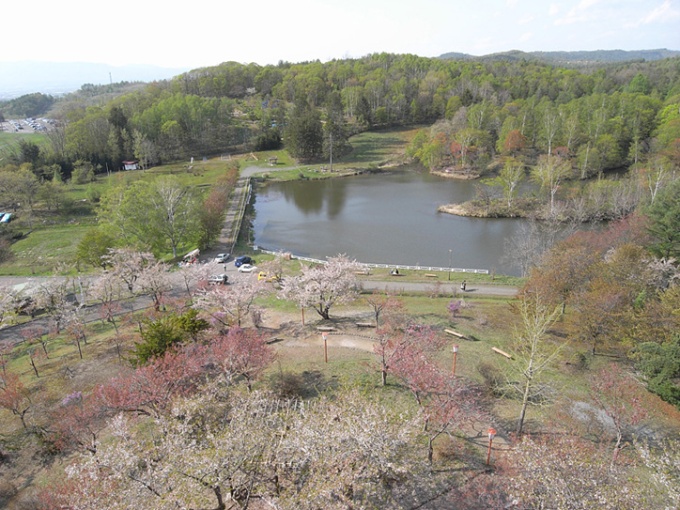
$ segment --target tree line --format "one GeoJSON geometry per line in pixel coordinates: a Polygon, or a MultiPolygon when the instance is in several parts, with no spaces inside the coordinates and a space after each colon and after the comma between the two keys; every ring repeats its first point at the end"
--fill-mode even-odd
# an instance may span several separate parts
{"type": "Polygon", "coordinates": [[[430,169],[450,164],[482,168],[496,156],[526,151],[551,155],[556,149],[568,153],[581,178],[663,154],[677,159],[677,118],[679,59],[603,66],[579,70],[526,61],[460,61],[381,53],[354,59],[263,66],[230,62],[185,73],[167,81],[154,83],[111,99],[103,94],[101,104],[92,105],[92,98],[82,92],[58,101],[62,125],[49,133],[49,143],[36,151],[14,150],[15,163],[30,163],[37,168],[57,163],[68,177],[76,160],[89,161],[98,172],[119,168],[122,160],[135,158],[145,165],[187,157],[258,148],[277,148],[282,140],[295,157],[312,160],[327,157],[332,149],[337,156],[347,151],[346,138],[359,131],[416,124],[434,125],[414,154],[430,169]]]}

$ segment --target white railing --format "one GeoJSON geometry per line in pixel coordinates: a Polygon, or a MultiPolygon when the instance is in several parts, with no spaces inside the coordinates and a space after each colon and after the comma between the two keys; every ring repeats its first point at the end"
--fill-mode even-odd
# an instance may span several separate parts
{"type": "MultiPolygon", "coordinates": [[[[390,269],[409,270],[435,272],[450,272],[481,274],[489,274],[489,269],[475,269],[451,267],[423,266],[418,265],[414,266],[410,265],[386,264],[368,263],[357,262],[362,266],[368,268],[379,268],[390,269]]],[[[328,261],[291,254],[291,258],[316,263],[324,264],[328,261]]],[[[254,249],[264,253],[273,254],[281,253],[281,251],[272,251],[254,245],[254,249]]]]}

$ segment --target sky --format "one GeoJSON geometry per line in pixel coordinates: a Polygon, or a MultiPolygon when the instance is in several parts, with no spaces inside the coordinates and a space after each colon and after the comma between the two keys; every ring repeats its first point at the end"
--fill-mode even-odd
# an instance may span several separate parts
{"type": "Polygon", "coordinates": [[[288,62],[358,58],[375,52],[408,53],[434,58],[449,51],[480,55],[511,50],[538,51],[680,49],[680,0],[287,0],[197,0],[186,2],[159,2],[155,0],[117,0],[113,2],[94,2],[90,0],[13,0],[3,7],[2,46],[0,61],[39,61],[104,63],[113,66],[139,64],[189,68],[210,66],[229,61],[264,65],[288,62]]]}

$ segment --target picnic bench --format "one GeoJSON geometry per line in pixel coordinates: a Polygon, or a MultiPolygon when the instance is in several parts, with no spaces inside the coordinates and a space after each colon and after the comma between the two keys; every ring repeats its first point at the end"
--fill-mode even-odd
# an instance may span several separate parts
{"type": "Polygon", "coordinates": [[[357,327],[362,328],[372,328],[376,327],[375,325],[369,322],[357,322],[356,325],[357,327]]]}

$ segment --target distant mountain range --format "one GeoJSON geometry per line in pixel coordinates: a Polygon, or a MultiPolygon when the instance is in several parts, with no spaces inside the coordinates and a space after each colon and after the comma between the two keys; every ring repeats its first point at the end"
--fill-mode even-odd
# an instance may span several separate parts
{"type": "MultiPolygon", "coordinates": [[[[31,93],[39,92],[56,96],[78,90],[85,84],[103,85],[112,82],[149,82],[168,79],[190,70],[190,68],[169,68],[145,65],[111,66],[106,64],[88,63],[22,62],[0,62],[0,100],[7,100],[31,93]]],[[[680,56],[680,51],[663,49],[629,51],[619,50],[524,52],[516,50],[479,56],[453,52],[443,54],[437,58],[446,59],[490,61],[497,60],[534,60],[558,65],[577,66],[646,60],[648,61],[680,56]]]]}
{"type": "Polygon", "coordinates": [[[554,64],[580,66],[592,64],[615,63],[645,60],[650,61],[680,56],[680,51],[664,49],[654,49],[652,50],[636,50],[632,51],[616,50],[576,51],[524,52],[515,50],[481,56],[477,56],[461,53],[452,52],[441,55],[439,59],[462,60],[508,60],[512,61],[527,60],[534,60],[554,64]]]}
{"type": "Polygon", "coordinates": [[[187,71],[190,68],[168,68],[143,65],[113,66],[105,64],[89,63],[21,62],[0,62],[0,100],[10,99],[31,93],[40,92],[44,94],[57,95],[68,93],[80,89],[83,84],[91,84],[98,85],[124,81],[133,82],[137,81],[146,82],[168,79],[187,71]]]}

